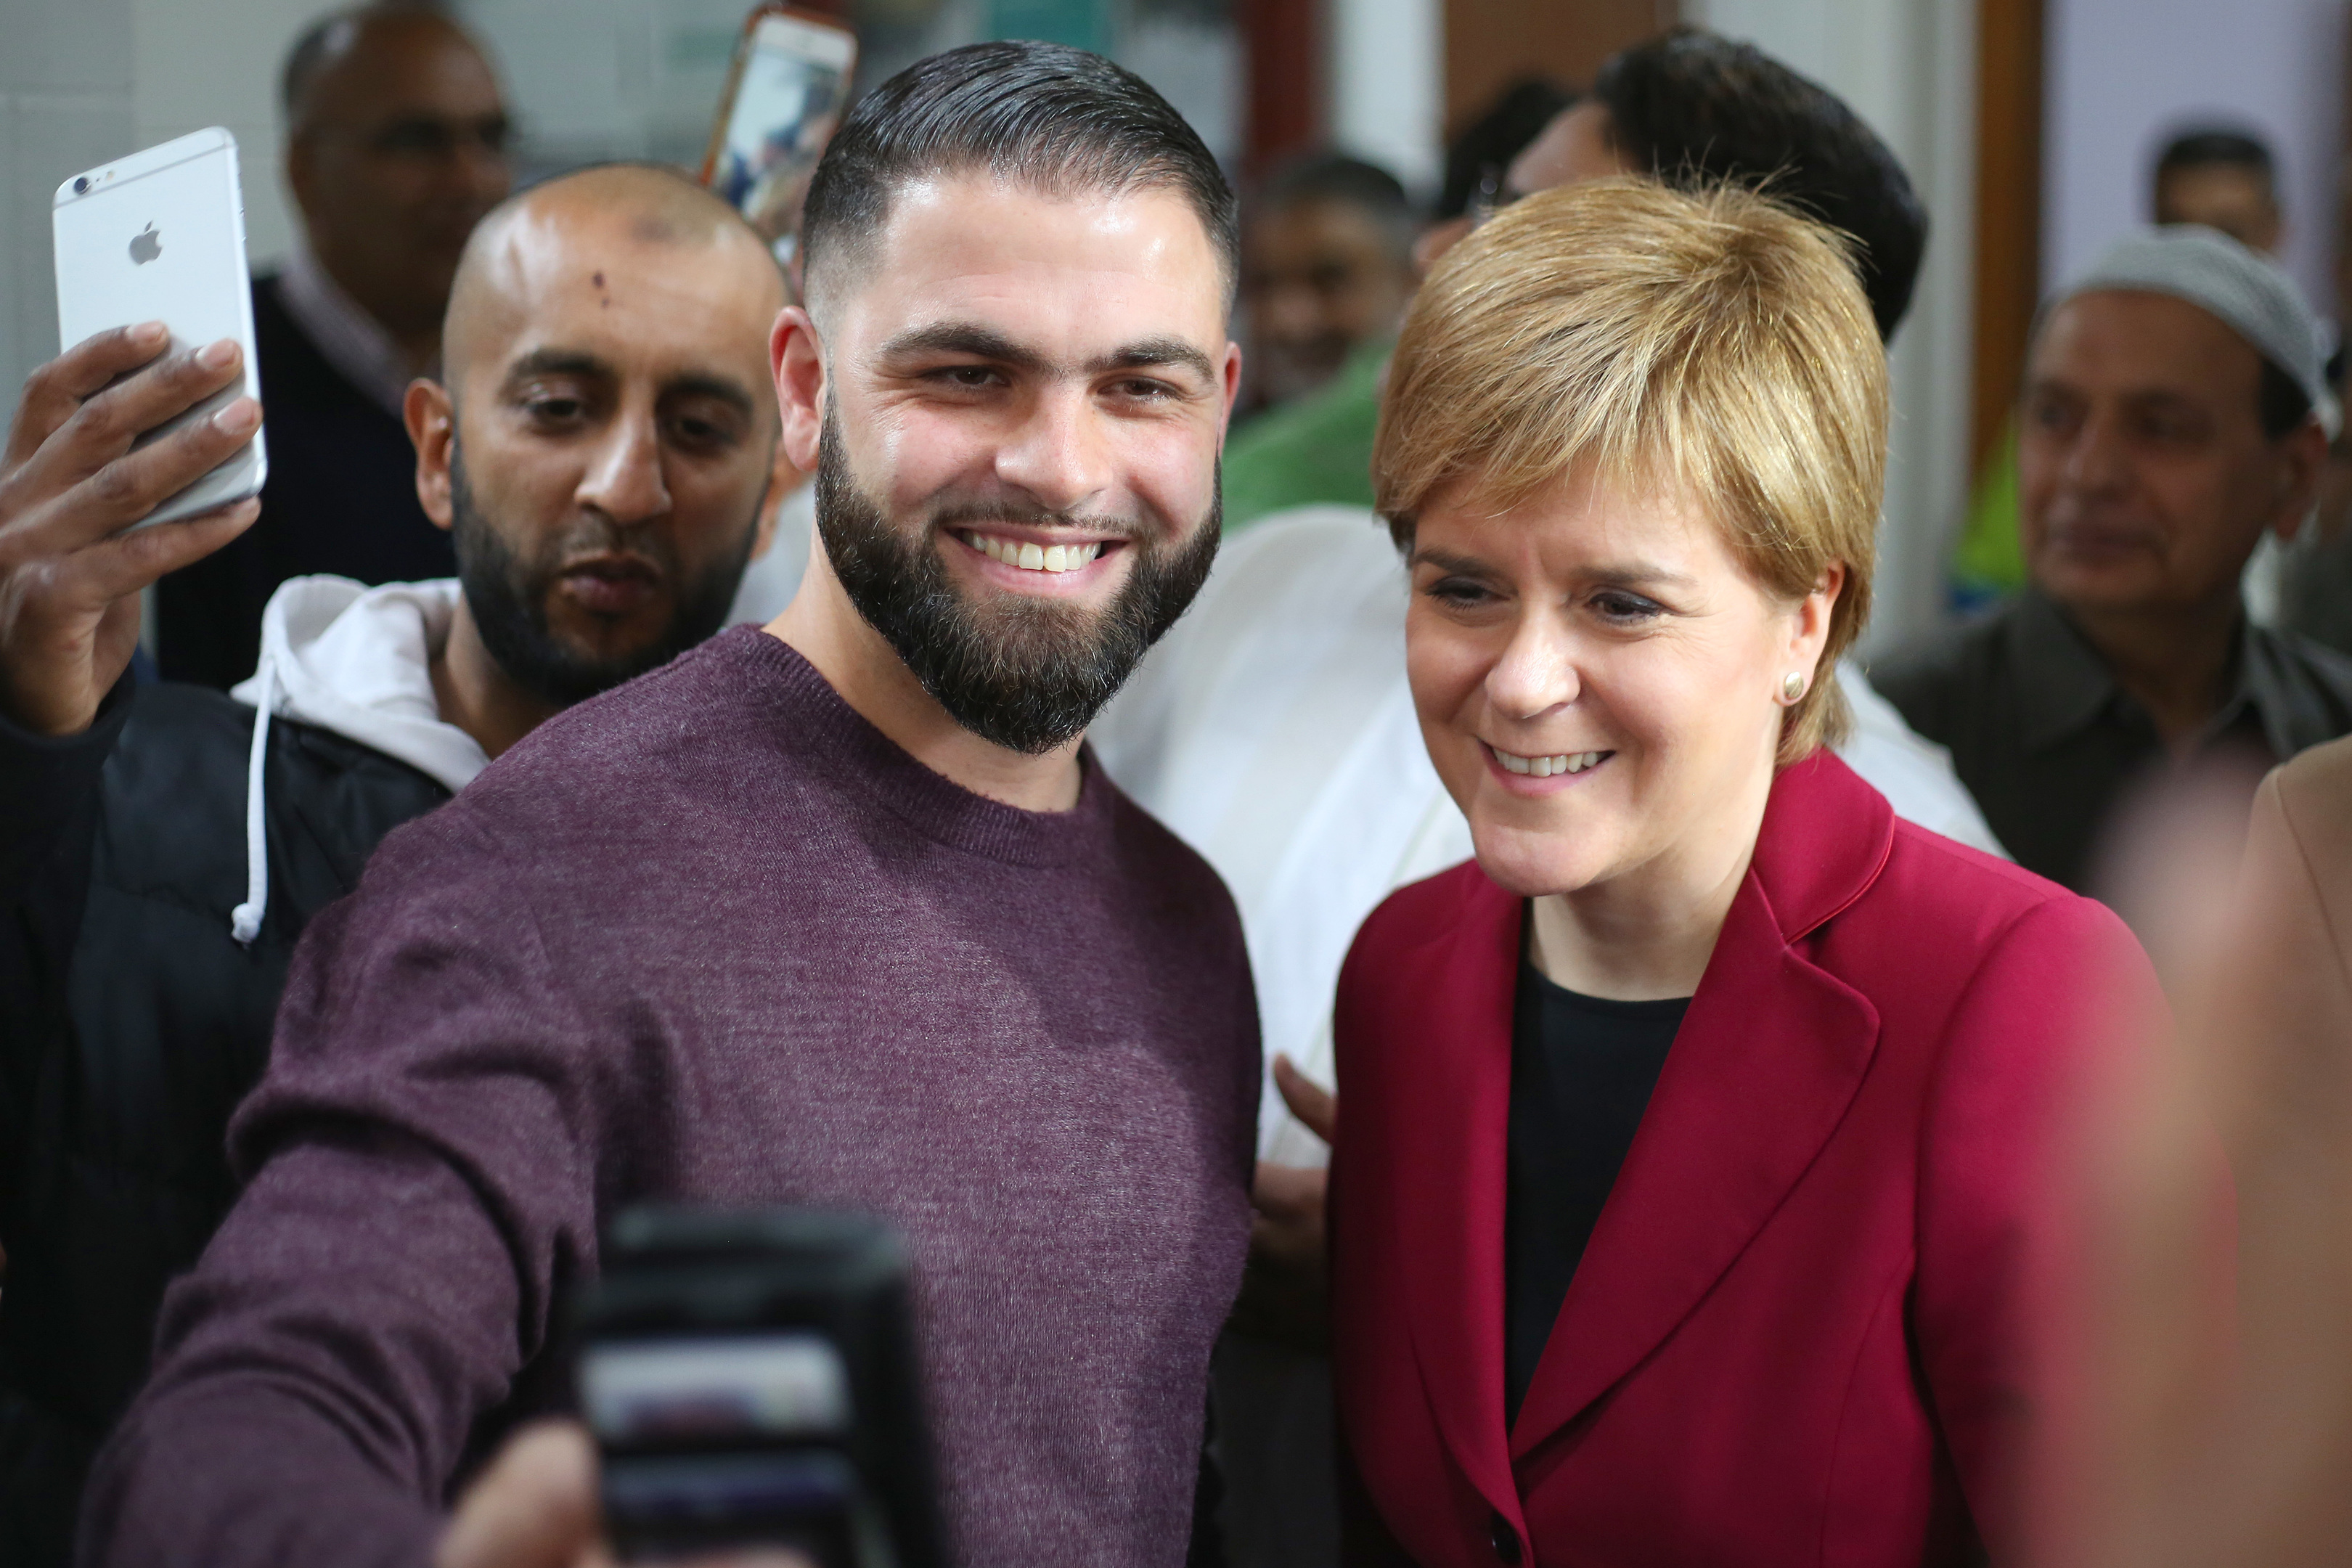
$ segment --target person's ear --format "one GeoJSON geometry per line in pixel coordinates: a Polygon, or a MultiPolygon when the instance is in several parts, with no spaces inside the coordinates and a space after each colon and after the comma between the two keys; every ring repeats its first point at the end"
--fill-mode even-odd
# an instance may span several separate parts
{"type": "Polygon", "coordinates": [[[807,481],[808,475],[794,466],[786,455],[780,438],[772,454],[769,485],[761,508],[750,559],[756,562],[765,556],[772,546],[779,530],[781,510],[785,501],[807,481]]]}
{"type": "Polygon", "coordinates": [[[1811,590],[1798,605],[1792,626],[1790,650],[1790,668],[1805,674],[1810,686],[1825,677],[1819,666],[1832,628],[1834,607],[1847,579],[1848,568],[1843,561],[1832,561],[1823,570],[1811,590]]]}
{"type": "Polygon", "coordinates": [[[1230,424],[1231,416],[1236,401],[1242,375],[1244,352],[1238,343],[1228,341],[1223,366],[1222,388],[1223,403],[1220,417],[1220,450],[1230,424]]]}
{"type": "Polygon", "coordinates": [[[307,219],[312,211],[316,179],[313,137],[308,131],[297,131],[289,135],[286,145],[284,173],[288,189],[294,198],[296,207],[307,219]]]}
{"type": "Polygon", "coordinates": [[[2328,441],[2322,421],[2315,416],[2277,443],[2279,457],[2278,500],[2267,526],[2284,543],[2293,542],[2315,509],[2328,457],[2328,441]]]}
{"type": "Polygon", "coordinates": [[[415,484],[419,502],[431,522],[446,531],[454,525],[451,460],[456,437],[454,403],[447,389],[438,382],[421,377],[410,384],[404,399],[404,421],[416,454],[415,484]]]}
{"type": "Polygon", "coordinates": [[[799,470],[809,471],[816,467],[827,388],[824,348],[818,331],[807,309],[787,305],[777,316],[771,334],[771,358],[782,426],[780,456],[799,470]]]}

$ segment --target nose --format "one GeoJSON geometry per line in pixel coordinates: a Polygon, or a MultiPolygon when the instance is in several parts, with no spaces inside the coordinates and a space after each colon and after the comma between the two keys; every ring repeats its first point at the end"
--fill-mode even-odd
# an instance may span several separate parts
{"type": "Polygon", "coordinates": [[[2102,411],[2086,416],[2067,447],[2059,473],[2068,487],[2081,492],[2103,493],[2120,489],[2126,480],[2129,470],[2125,442],[2114,418],[2102,411]]]}
{"type": "Polygon", "coordinates": [[[650,410],[625,412],[614,419],[595,446],[574,500],[625,527],[662,516],[670,510],[658,432],[650,410]]]}
{"type": "Polygon", "coordinates": [[[1485,692],[1489,704],[1498,715],[1515,721],[1529,721],[1575,701],[1582,690],[1573,639],[1541,606],[1523,612],[1485,679],[1485,692]]]}
{"type": "Polygon", "coordinates": [[[1083,389],[1055,387],[1036,397],[1019,426],[998,450],[995,468],[999,481],[1023,493],[1045,510],[1074,514],[1111,486],[1111,477],[1107,447],[1097,425],[1100,417],[1083,389]]]}

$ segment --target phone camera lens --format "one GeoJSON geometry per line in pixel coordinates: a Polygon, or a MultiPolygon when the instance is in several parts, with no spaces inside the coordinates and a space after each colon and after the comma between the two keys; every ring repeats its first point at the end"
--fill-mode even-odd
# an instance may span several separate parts
{"type": "Polygon", "coordinates": [[[86,175],[75,179],[73,188],[77,195],[86,194],[89,188],[91,183],[86,175]]]}

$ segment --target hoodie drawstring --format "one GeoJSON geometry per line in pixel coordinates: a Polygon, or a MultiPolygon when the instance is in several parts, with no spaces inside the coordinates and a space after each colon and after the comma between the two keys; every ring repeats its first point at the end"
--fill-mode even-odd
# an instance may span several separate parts
{"type": "Polygon", "coordinates": [[[264,785],[270,721],[276,699],[275,660],[264,657],[258,671],[259,690],[249,757],[246,816],[247,878],[247,899],[232,911],[231,934],[239,944],[249,946],[257,937],[267,908],[268,878],[264,797],[264,785]]]}

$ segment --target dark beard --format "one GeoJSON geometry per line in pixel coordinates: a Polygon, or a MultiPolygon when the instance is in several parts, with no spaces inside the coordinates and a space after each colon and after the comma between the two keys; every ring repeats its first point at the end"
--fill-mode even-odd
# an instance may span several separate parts
{"type": "Polygon", "coordinates": [[[1148,534],[1122,530],[1133,563],[1115,601],[1100,613],[1047,602],[1012,602],[982,611],[960,595],[939,555],[951,526],[992,521],[1039,523],[1075,521],[1017,506],[951,507],[929,520],[910,539],[896,529],[851,477],[837,427],[828,414],[822,434],[814,494],[818,531],[833,571],[863,618],[887,640],[929,695],[964,729],[999,746],[1031,756],[1052,751],[1081,734],[1151,647],[1190,605],[1213,563],[1222,526],[1221,499],[1181,545],[1147,543],[1148,534]]]}
{"type": "Polygon", "coordinates": [[[548,627],[547,596],[564,560],[579,555],[578,530],[550,540],[529,560],[522,559],[478,510],[466,475],[461,449],[453,438],[450,476],[454,541],[463,594],[484,645],[505,676],[534,699],[555,707],[568,707],[659,667],[714,635],[723,624],[748,563],[765,491],[743,526],[740,545],[693,581],[683,579],[673,544],[656,530],[627,540],[628,547],[654,560],[668,581],[680,586],[670,620],[659,636],[639,649],[612,658],[586,656],[563,644],[548,627]]]}

